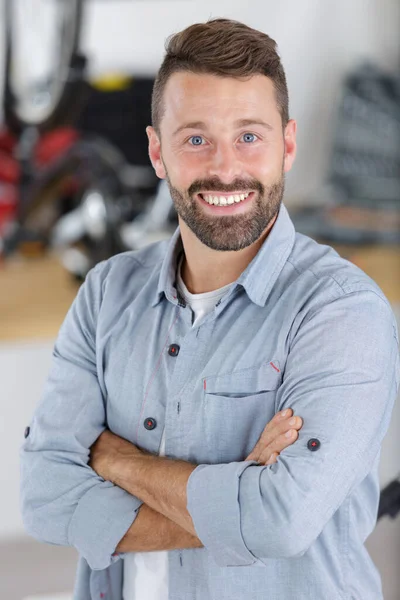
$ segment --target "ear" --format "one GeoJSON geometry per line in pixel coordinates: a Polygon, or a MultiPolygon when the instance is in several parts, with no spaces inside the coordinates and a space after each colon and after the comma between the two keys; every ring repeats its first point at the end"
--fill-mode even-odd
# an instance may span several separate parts
{"type": "Polygon", "coordinates": [[[161,179],[166,179],[166,174],[163,162],[161,156],[161,144],[157,134],[153,127],[149,126],[146,129],[149,142],[149,156],[153,167],[155,171],[157,176],[161,179]]]}
{"type": "Polygon", "coordinates": [[[296,155],[297,148],[296,137],[297,124],[295,120],[291,119],[288,122],[285,128],[284,139],[285,146],[284,165],[284,171],[287,172],[291,169],[295,159],[296,155]]]}

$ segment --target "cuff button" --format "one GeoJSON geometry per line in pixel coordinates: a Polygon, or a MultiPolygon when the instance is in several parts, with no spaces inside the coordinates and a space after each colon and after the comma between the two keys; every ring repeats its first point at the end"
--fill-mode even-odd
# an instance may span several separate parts
{"type": "Polygon", "coordinates": [[[321,444],[319,440],[315,438],[313,438],[309,440],[307,444],[308,449],[312,451],[315,451],[319,449],[321,444]]]}
{"type": "Polygon", "coordinates": [[[24,438],[27,438],[29,435],[30,431],[30,427],[29,426],[25,428],[24,434],[24,438]]]}

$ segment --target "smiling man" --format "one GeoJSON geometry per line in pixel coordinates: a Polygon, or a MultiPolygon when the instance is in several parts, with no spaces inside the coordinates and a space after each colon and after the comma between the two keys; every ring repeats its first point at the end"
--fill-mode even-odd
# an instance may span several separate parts
{"type": "Polygon", "coordinates": [[[180,222],[171,240],[121,254],[97,265],[89,274],[63,324],[54,349],[52,367],[43,398],[35,412],[21,452],[21,490],[23,519],[29,534],[49,543],[74,545],[80,553],[74,600],[305,600],[382,600],[381,579],[363,544],[375,526],[379,497],[378,470],[381,444],[388,427],[399,384],[398,331],[389,302],[373,280],[330,248],[296,232],[283,201],[285,173],[291,169],[296,153],[296,122],[289,118],[287,83],[273,39],[236,21],[219,19],[192,26],[171,38],[153,90],[153,126],[147,128],[150,159],[159,178],[167,180],[180,222]]]}

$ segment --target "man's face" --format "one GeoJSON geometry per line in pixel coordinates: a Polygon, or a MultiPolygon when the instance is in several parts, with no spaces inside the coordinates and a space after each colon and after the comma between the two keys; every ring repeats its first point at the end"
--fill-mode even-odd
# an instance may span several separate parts
{"type": "Polygon", "coordinates": [[[213,249],[223,251],[236,251],[247,247],[257,241],[279,212],[284,190],[284,172],[290,169],[294,156],[295,123],[290,121],[284,134],[272,82],[265,76],[257,75],[245,80],[202,74],[179,72],[170,77],[164,91],[165,111],[160,124],[161,141],[152,128],[148,128],[150,156],[158,176],[167,180],[177,213],[202,243],[213,249]],[[289,157],[286,147],[287,143],[294,145],[289,157]]]}

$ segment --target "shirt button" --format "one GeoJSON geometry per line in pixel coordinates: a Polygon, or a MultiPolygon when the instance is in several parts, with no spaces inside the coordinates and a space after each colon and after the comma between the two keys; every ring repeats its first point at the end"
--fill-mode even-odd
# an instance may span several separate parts
{"type": "Polygon", "coordinates": [[[168,353],[169,355],[174,357],[178,356],[180,348],[180,346],[176,344],[171,344],[168,349],[168,353]]]}
{"type": "Polygon", "coordinates": [[[151,430],[155,428],[157,424],[155,419],[153,418],[146,418],[144,421],[144,427],[149,430],[151,430]]]}
{"type": "Polygon", "coordinates": [[[24,434],[24,438],[27,438],[29,435],[30,431],[30,427],[28,425],[25,429],[24,434]]]}
{"type": "Polygon", "coordinates": [[[312,451],[315,451],[319,449],[321,444],[319,440],[315,438],[313,438],[309,440],[307,444],[308,449],[312,451]]]}

